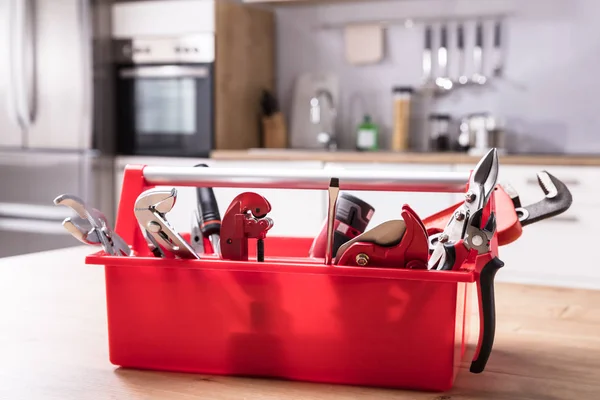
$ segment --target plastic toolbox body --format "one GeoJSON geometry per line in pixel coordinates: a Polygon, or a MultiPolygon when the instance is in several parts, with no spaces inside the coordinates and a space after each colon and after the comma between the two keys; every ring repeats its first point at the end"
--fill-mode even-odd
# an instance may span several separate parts
{"type": "Polygon", "coordinates": [[[115,365],[131,368],[226,375],[272,377],[305,381],[440,391],[450,389],[468,347],[472,291],[477,277],[474,271],[440,271],[332,266],[307,257],[312,238],[266,237],[265,242],[265,262],[256,262],[251,249],[250,261],[229,261],[212,258],[197,260],[152,258],[132,211],[136,196],[149,186],[142,177],[142,166],[126,170],[116,230],[139,254],[134,257],[116,257],[100,252],[89,255],[85,262],[105,266],[106,293],[110,360],[115,365]]]}

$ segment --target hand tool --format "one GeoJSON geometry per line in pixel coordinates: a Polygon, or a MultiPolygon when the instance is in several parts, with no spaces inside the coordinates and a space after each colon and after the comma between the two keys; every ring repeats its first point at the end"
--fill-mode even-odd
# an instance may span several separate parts
{"type": "Polygon", "coordinates": [[[432,35],[433,37],[432,28],[430,25],[426,25],[425,28],[424,49],[422,59],[423,79],[424,83],[429,83],[432,79],[432,35]]]}
{"type": "MultiPolygon", "coordinates": [[[[481,229],[482,218],[480,214],[487,204],[490,197],[496,186],[498,175],[498,158],[497,151],[494,147],[478,163],[471,175],[463,203],[455,210],[444,230],[439,236],[428,263],[429,269],[452,269],[456,267],[455,262],[457,258],[453,251],[462,252],[465,247],[469,250],[479,247],[476,242],[471,242],[467,236],[469,232],[483,240],[486,232],[475,232],[471,229],[481,229]]],[[[490,217],[493,221],[493,229],[495,230],[495,218],[490,217]]]]}
{"type": "MultiPolygon", "coordinates": [[[[203,236],[208,238],[214,253],[219,255],[221,250],[220,245],[220,241],[221,219],[216,199],[212,188],[208,187],[197,187],[197,215],[195,216],[196,222],[192,222],[198,224],[202,236],[192,235],[192,242],[194,242],[197,237],[201,243],[194,243],[199,249],[201,244],[203,236]]],[[[198,164],[194,167],[209,167],[205,164],[198,164]]],[[[204,252],[204,246],[202,246],[202,252],[204,252]]]]}
{"type": "Polygon", "coordinates": [[[437,86],[439,90],[446,91],[451,90],[453,86],[453,81],[449,78],[448,69],[448,36],[447,27],[444,23],[440,28],[440,45],[438,49],[437,55],[438,67],[438,76],[435,81],[437,86]]]}
{"type": "Polygon", "coordinates": [[[483,44],[483,25],[481,21],[478,21],[476,25],[475,44],[473,51],[473,63],[475,71],[472,77],[471,81],[476,84],[486,84],[486,78],[484,74],[484,62],[483,57],[484,53],[483,44]]]}
{"type": "MultiPolygon", "coordinates": [[[[374,213],[375,209],[369,204],[357,197],[341,191],[336,207],[336,211],[334,223],[334,233],[332,255],[336,255],[340,246],[364,232],[374,213]]],[[[309,251],[309,257],[316,258],[324,258],[327,242],[327,220],[326,218],[319,234],[315,239],[309,251]]]]}
{"type": "Polygon", "coordinates": [[[336,255],[335,265],[384,267],[393,268],[426,269],[428,256],[428,242],[425,227],[419,217],[406,203],[402,208],[402,220],[391,220],[383,223],[345,243],[340,247],[336,255]]]}
{"type": "Polygon", "coordinates": [[[458,83],[462,85],[467,84],[469,79],[466,75],[466,64],[465,49],[464,32],[464,28],[463,24],[459,22],[457,29],[457,57],[459,61],[458,63],[459,67],[459,72],[458,83]]]}
{"type": "Polygon", "coordinates": [[[195,259],[200,258],[193,249],[175,230],[169,223],[166,218],[166,213],[172,210],[176,201],[177,190],[174,188],[170,190],[149,189],[139,195],[136,201],[134,209],[134,213],[141,227],[146,230],[153,240],[152,242],[158,244],[161,249],[164,256],[167,257],[172,255],[186,259],[195,259]]]}
{"type": "Polygon", "coordinates": [[[334,228],[334,222],[336,211],[337,200],[339,193],[339,178],[331,178],[329,187],[328,191],[329,201],[327,219],[327,243],[325,253],[325,265],[331,265],[332,261],[333,238],[334,228]]]}
{"type": "Polygon", "coordinates": [[[190,235],[190,243],[194,251],[198,254],[204,253],[204,243],[203,234],[200,228],[202,224],[202,220],[198,210],[193,210],[192,215],[190,235]]]}
{"type": "MultiPolygon", "coordinates": [[[[543,199],[529,206],[522,206],[517,192],[509,183],[497,184],[495,194],[496,214],[498,245],[503,246],[515,241],[522,235],[522,227],[560,214],[569,209],[572,203],[572,196],[567,186],[561,181],[547,171],[537,173],[538,182],[545,195],[543,199]]],[[[430,244],[434,247],[440,234],[460,204],[457,204],[430,216],[423,220],[430,236],[430,244]]]]}
{"type": "Polygon", "coordinates": [[[264,245],[263,240],[266,236],[267,231],[273,226],[273,221],[266,216],[271,210],[271,206],[267,199],[257,193],[251,192],[244,192],[234,198],[227,209],[222,220],[221,231],[222,240],[221,243],[221,258],[229,260],[244,261],[248,261],[248,238],[257,238],[257,261],[261,262],[264,261],[264,245]]]}
{"type": "Polygon", "coordinates": [[[160,258],[165,257],[165,254],[156,240],[150,234],[146,229],[142,228],[142,231],[147,242],[149,248],[153,255],[160,258]]]}
{"type": "Polygon", "coordinates": [[[77,239],[83,243],[90,245],[101,245],[106,253],[115,256],[132,256],[133,252],[129,245],[117,234],[111,229],[105,215],[96,209],[88,207],[84,201],[75,195],[63,194],[54,199],[54,204],[67,206],[73,209],[79,217],[67,218],[63,221],[63,226],[77,239]]]}

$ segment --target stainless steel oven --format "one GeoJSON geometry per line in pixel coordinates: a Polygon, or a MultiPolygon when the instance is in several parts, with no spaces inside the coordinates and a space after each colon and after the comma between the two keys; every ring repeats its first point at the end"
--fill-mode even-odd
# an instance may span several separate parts
{"type": "Polygon", "coordinates": [[[117,92],[116,108],[118,153],[124,155],[179,156],[207,157],[213,148],[214,126],[214,34],[204,34],[191,37],[175,38],[115,40],[117,92]]]}

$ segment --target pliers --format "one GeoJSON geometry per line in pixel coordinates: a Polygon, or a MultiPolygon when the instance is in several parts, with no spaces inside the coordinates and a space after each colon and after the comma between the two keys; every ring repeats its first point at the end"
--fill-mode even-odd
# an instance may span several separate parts
{"type": "Polygon", "coordinates": [[[132,256],[133,252],[126,242],[110,228],[107,219],[103,213],[96,209],[88,207],[84,201],[75,195],[64,194],[54,198],[54,204],[67,206],[73,209],[79,215],[76,217],[70,217],[65,219],[62,224],[75,238],[85,244],[96,246],[102,246],[105,252],[110,255],[117,256],[132,256]]]}
{"type": "Polygon", "coordinates": [[[134,213],[142,229],[146,231],[145,237],[149,243],[149,247],[155,256],[162,256],[171,258],[174,256],[185,259],[199,259],[198,255],[193,249],[176,231],[167,220],[165,214],[173,209],[177,196],[177,190],[173,188],[169,190],[149,189],[139,195],[134,206],[134,213]]]}
{"type": "Polygon", "coordinates": [[[498,157],[496,149],[492,149],[481,159],[471,174],[464,201],[454,212],[442,233],[435,235],[430,240],[430,246],[433,251],[429,259],[428,268],[438,270],[451,270],[458,269],[471,254],[483,254],[489,251],[491,239],[496,229],[496,219],[494,213],[487,213],[484,220],[484,216],[489,199],[496,186],[498,177],[498,157]]]}

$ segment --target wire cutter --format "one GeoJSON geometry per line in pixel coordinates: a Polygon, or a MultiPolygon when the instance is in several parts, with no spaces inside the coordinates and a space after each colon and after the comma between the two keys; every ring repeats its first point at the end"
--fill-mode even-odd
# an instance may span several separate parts
{"type": "Polygon", "coordinates": [[[496,149],[492,149],[481,159],[471,174],[464,201],[454,212],[443,232],[435,236],[430,243],[430,247],[433,251],[429,259],[428,269],[445,270],[458,269],[472,253],[483,254],[489,251],[490,242],[496,229],[496,221],[494,213],[489,213],[484,223],[485,210],[491,195],[496,186],[498,177],[498,157],[496,149]]]}
{"type": "Polygon", "coordinates": [[[96,246],[102,246],[106,253],[115,256],[133,256],[133,251],[122,238],[111,229],[107,220],[104,214],[96,209],[88,207],[84,201],[75,195],[63,194],[54,199],[54,204],[67,206],[71,208],[76,212],[78,216],[73,218],[70,217],[65,219],[62,224],[75,238],[85,244],[96,246]]]}

